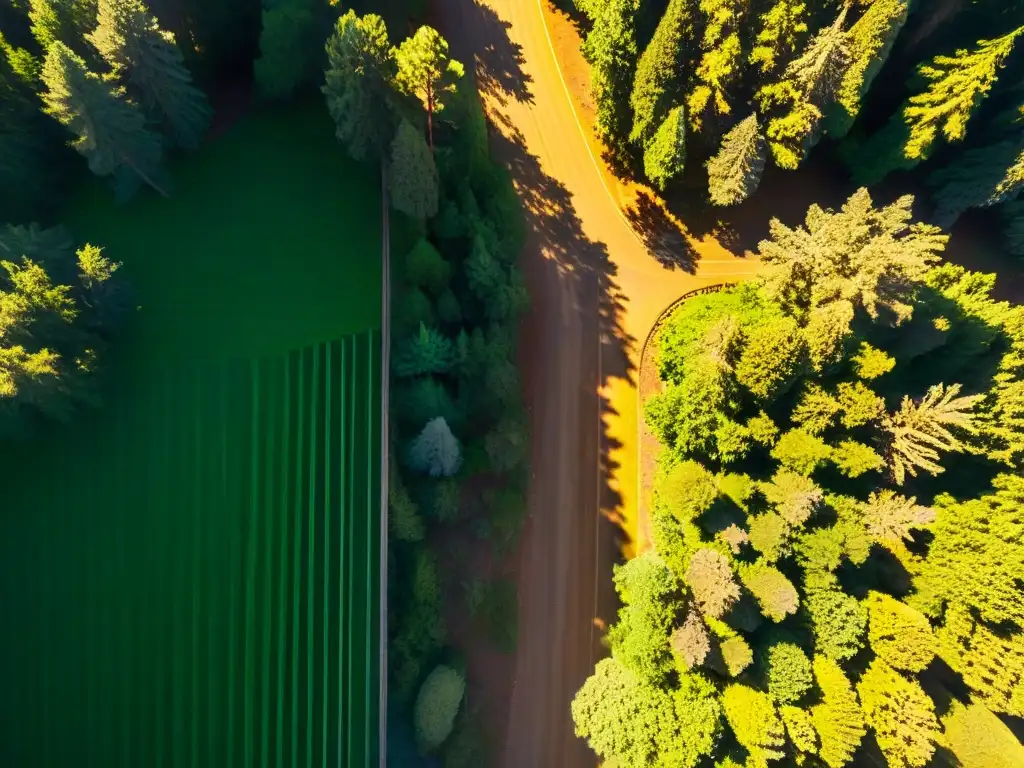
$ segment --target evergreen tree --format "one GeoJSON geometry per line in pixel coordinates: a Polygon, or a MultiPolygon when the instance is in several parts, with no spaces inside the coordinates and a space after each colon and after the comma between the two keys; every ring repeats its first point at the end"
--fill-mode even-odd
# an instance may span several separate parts
{"type": "Polygon", "coordinates": [[[621,161],[628,153],[628,140],[632,123],[629,104],[638,54],[635,29],[638,0],[609,0],[596,8],[593,27],[587,36],[582,48],[583,55],[591,66],[591,90],[595,101],[597,133],[621,161]]]}
{"type": "Polygon", "coordinates": [[[918,468],[935,475],[945,470],[938,463],[939,451],[962,451],[966,446],[951,430],[971,434],[975,432],[972,410],[983,397],[979,395],[958,397],[961,388],[958,383],[947,387],[941,384],[931,387],[925,397],[918,403],[905,395],[899,411],[885,418],[883,428],[888,435],[887,460],[897,484],[902,485],[907,474],[916,477],[918,468]]]}
{"type": "Polygon", "coordinates": [[[855,694],[848,679],[839,665],[831,659],[823,656],[815,656],[812,663],[815,680],[821,693],[821,701],[811,707],[811,719],[820,739],[819,757],[830,768],[843,768],[854,755],[866,731],[863,716],[855,694]]]}
{"type": "Polygon", "coordinates": [[[763,653],[762,667],[765,685],[776,701],[781,704],[796,704],[813,688],[813,679],[811,663],[804,651],[796,643],[782,641],[773,643],[763,653]]]}
{"type": "Polygon", "coordinates": [[[671,180],[681,175],[685,167],[686,149],[686,124],[685,107],[677,106],[669,112],[664,121],[658,129],[644,153],[644,168],[646,177],[659,189],[663,191],[671,180]]]}
{"type": "Polygon", "coordinates": [[[711,650],[711,644],[706,625],[698,611],[690,610],[687,614],[683,624],[674,630],[670,637],[670,646],[675,658],[681,662],[686,670],[690,670],[704,664],[711,650]]]}
{"type": "Polygon", "coordinates": [[[404,278],[411,283],[427,290],[436,295],[444,292],[448,285],[451,275],[451,266],[429,240],[424,237],[419,239],[410,251],[406,254],[404,268],[404,278]]]}
{"type": "Polygon", "coordinates": [[[755,563],[754,565],[740,569],[740,576],[744,585],[758,601],[763,615],[777,623],[783,621],[787,616],[795,613],[799,605],[799,596],[793,584],[777,569],[763,563],[755,563]]]}
{"type": "Polygon", "coordinates": [[[337,136],[355,160],[377,159],[383,157],[393,138],[396,120],[391,85],[395,77],[396,67],[385,24],[379,16],[370,13],[360,19],[351,9],[339,19],[327,45],[328,67],[323,88],[329,110],[337,125],[337,136]]]}
{"type": "Polygon", "coordinates": [[[87,37],[110,67],[112,76],[133,96],[137,96],[145,111],[153,121],[164,123],[174,141],[184,149],[197,149],[210,123],[212,112],[203,93],[191,84],[191,78],[172,34],[162,30],[141,0],[99,0],[99,11],[96,30],[87,37]]]}
{"type": "Polygon", "coordinates": [[[792,317],[781,315],[761,324],[750,332],[747,343],[736,365],[735,374],[737,382],[759,402],[768,403],[786,392],[792,384],[802,362],[804,349],[803,341],[796,322],[792,317]]]}
{"type": "Polygon", "coordinates": [[[706,122],[715,127],[722,117],[731,113],[727,91],[736,84],[742,73],[743,56],[740,35],[749,0],[700,0],[700,8],[705,18],[704,32],[701,47],[704,52],[696,71],[699,84],[694,87],[687,100],[688,117],[693,130],[700,133],[706,122]]]}
{"type": "Polygon", "coordinates": [[[885,543],[911,539],[911,529],[925,527],[936,519],[936,515],[933,509],[916,504],[916,497],[905,498],[888,489],[872,492],[867,502],[860,505],[867,530],[878,542],[885,543]]]}
{"type": "Polygon", "coordinates": [[[464,71],[463,64],[449,57],[447,41],[431,27],[425,25],[420,27],[412,37],[405,40],[396,50],[394,56],[397,66],[396,83],[401,90],[415,97],[424,105],[427,115],[427,133],[430,149],[434,149],[433,127],[435,115],[443,110],[450,94],[454,93],[464,71]]]}
{"type": "Polygon", "coordinates": [[[855,181],[860,184],[875,184],[893,170],[910,168],[927,159],[932,154],[940,135],[948,142],[961,141],[966,135],[968,122],[991,90],[1017,38],[1024,31],[1021,27],[999,38],[980,41],[975,50],[958,50],[954,56],[941,55],[918,68],[918,76],[928,84],[924,91],[910,97],[884,128],[872,135],[855,153],[851,168],[855,181]]]}
{"type": "Polygon", "coordinates": [[[805,581],[805,592],[803,605],[809,618],[814,637],[814,647],[817,654],[826,656],[837,661],[845,661],[855,656],[863,645],[863,638],[867,621],[866,611],[859,601],[839,589],[837,583],[831,588],[813,588],[805,581]]]}
{"type": "Polygon", "coordinates": [[[762,110],[776,115],[769,120],[766,131],[769,147],[779,168],[796,169],[820,136],[819,128],[825,110],[834,100],[849,62],[848,33],[843,29],[849,5],[842,10],[833,24],[818,33],[801,56],[790,63],[780,81],[761,87],[756,96],[762,110]]]}
{"type": "Polygon", "coordinates": [[[806,760],[806,755],[816,755],[818,750],[818,738],[810,714],[807,710],[788,705],[784,705],[779,708],[780,716],[784,724],[787,736],[798,753],[797,761],[806,760]]]}
{"type": "Polygon", "coordinates": [[[527,459],[529,447],[529,439],[523,420],[511,414],[502,418],[485,436],[485,448],[492,470],[499,473],[510,472],[523,464],[527,459]]]}
{"type": "Polygon", "coordinates": [[[823,500],[823,492],[809,477],[783,469],[777,470],[770,483],[761,483],[760,490],[766,501],[773,506],[780,516],[789,524],[796,527],[803,525],[823,500]]]}
{"type": "Polygon", "coordinates": [[[724,138],[718,152],[708,163],[709,185],[709,198],[714,205],[729,206],[742,202],[757,190],[765,166],[767,146],[761,132],[756,113],[752,113],[729,131],[724,138]]]}
{"type": "Polygon", "coordinates": [[[869,625],[868,633],[869,645],[879,658],[895,669],[913,673],[922,672],[935,655],[935,641],[927,618],[911,607],[883,593],[871,592],[865,601],[868,609],[869,625]]]}
{"type": "Polygon", "coordinates": [[[433,477],[450,477],[457,472],[461,464],[461,446],[451,431],[443,417],[437,417],[426,423],[419,435],[410,446],[409,461],[413,469],[433,477]]]}
{"type": "Polygon", "coordinates": [[[47,90],[43,95],[46,111],[77,137],[72,146],[87,159],[91,170],[98,176],[113,176],[120,198],[130,196],[142,181],[163,195],[167,196],[162,180],[163,173],[160,166],[162,153],[160,138],[145,127],[145,118],[135,105],[125,100],[123,90],[112,86],[85,68],[85,62],[62,43],[56,42],[50,48],[43,69],[42,78],[47,90]]]}
{"type": "Polygon", "coordinates": [[[433,154],[419,131],[403,118],[399,124],[392,146],[390,169],[388,184],[391,204],[394,209],[402,212],[417,220],[424,221],[436,215],[439,202],[439,177],[433,154]]]}
{"type": "Polygon", "coordinates": [[[1024,185],[1024,141],[1018,139],[1001,141],[966,151],[951,163],[932,174],[928,180],[934,191],[935,212],[934,219],[942,226],[950,228],[963,212],[971,208],[985,207],[998,204],[1016,196],[1024,185]]]}
{"type": "Polygon", "coordinates": [[[934,754],[936,741],[940,739],[940,730],[933,704],[917,682],[901,675],[880,659],[876,659],[860,679],[857,689],[868,725],[874,730],[878,743],[891,768],[924,768],[934,754]]]}
{"type": "Polygon", "coordinates": [[[276,99],[287,98],[312,79],[321,63],[322,50],[320,46],[325,37],[328,4],[321,0],[263,0],[261,33],[259,42],[260,56],[254,63],[255,86],[265,97],[276,99]]]}
{"type": "Polygon", "coordinates": [[[397,467],[397,462],[392,458],[389,465],[388,495],[389,505],[388,526],[391,533],[397,540],[407,542],[417,542],[423,540],[425,533],[423,520],[419,514],[418,507],[409,494],[403,483],[397,467]]]}
{"type": "Polygon", "coordinates": [[[756,68],[762,79],[777,72],[790,59],[800,46],[808,29],[808,10],[806,0],[769,0],[759,18],[760,23],[755,42],[750,52],[749,60],[756,68]]]}
{"type": "Polygon", "coordinates": [[[646,148],[671,110],[679,104],[679,89],[682,84],[681,77],[689,40],[692,36],[695,22],[691,0],[671,0],[651,40],[638,61],[630,101],[633,112],[633,126],[629,137],[630,141],[642,148],[646,148]]]}
{"type": "Polygon", "coordinates": [[[95,26],[97,14],[97,0],[28,0],[28,14],[31,25],[31,30],[43,51],[47,52],[52,44],[60,41],[84,57],[88,53],[84,45],[84,37],[95,26]]]}
{"type": "Polygon", "coordinates": [[[719,553],[711,549],[701,548],[693,555],[686,573],[686,581],[702,611],[713,618],[721,618],[740,597],[739,587],[734,580],[732,570],[727,559],[719,553]]]}
{"type": "Polygon", "coordinates": [[[834,105],[826,111],[824,128],[832,138],[842,138],[848,133],[860,111],[863,99],[886,60],[907,18],[912,0],[877,0],[870,4],[861,17],[850,29],[848,34],[850,55],[849,62],[841,81],[834,105]]]}
{"type": "Polygon", "coordinates": [[[1024,764],[1024,746],[1004,723],[990,711],[980,704],[973,703],[966,706],[955,700],[949,710],[941,719],[946,743],[962,768],[1014,768],[1024,764]]]}
{"type": "Polygon", "coordinates": [[[444,374],[450,369],[454,360],[454,352],[450,340],[434,329],[421,324],[419,334],[402,340],[394,358],[393,367],[397,376],[408,377],[426,374],[444,374]]]}
{"type": "Polygon", "coordinates": [[[723,692],[722,699],[724,714],[736,739],[749,753],[749,765],[767,765],[768,761],[785,756],[782,748],[785,742],[784,727],[770,695],[741,684],[734,683],[727,686],[723,692]]]}

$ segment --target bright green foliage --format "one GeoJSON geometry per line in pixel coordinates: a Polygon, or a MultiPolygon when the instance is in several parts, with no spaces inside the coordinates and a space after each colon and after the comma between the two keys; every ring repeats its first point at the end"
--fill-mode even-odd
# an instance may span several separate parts
{"type": "Polygon", "coordinates": [[[885,401],[862,382],[841,382],[837,388],[837,397],[842,414],[841,419],[843,426],[850,429],[874,423],[882,419],[885,413],[885,401]]]}
{"type": "Polygon", "coordinates": [[[358,160],[379,159],[385,155],[392,142],[396,124],[392,87],[397,69],[384,20],[374,14],[359,17],[351,9],[337,21],[335,29],[327,43],[328,67],[325,74],[326,82],[322,89],[331,115],[336,122],[338,139],[344,144],[349,155],[358,160]]]}
{"type": "Polygon", "coordinates": [[[439,201],[439,177],[433,154],[420,132],[406,120],[401,120],[398,126],[392,146],[388,187],[392,207],[418,220],[425,221],[437,213],[439,201]]]}
{"type": "Polygon", "coordinates": [[[736,677],[746,669],[753,661],[753,651],[742,636],[737,635],[721,641],[719,648],[724,666],[727,673],[730,677],[736,677]]]}
{"type": "Polygon", "coordinates": [[[210,123],[212,112],[203,93],[192,85],[190,74],[183,64],[183,58],[172,34],[161,29],[156,19],[140,0],[99,0],[99,12],[96,29],[87,37],[110,67],[112,76],[133,95],[137,95],[146,113],[154,122],[163,124],[176,144],[188,150],[197,149],[210,123]]]}
{"type": "Polygon", "coordinates": [[[958,452],[964,450],[965,444],[953,431],[970,434],[975,433],[973,408],[982,399],[981,395],[958,397],[961,388],[959,384],[947,386],[940,384],[931,387],[921,402],[915,402],[908,395],[904,397],[899,411],[886,417],[882,425],[889,438],[887,460],[897,484],[902,485],[907,474],[916,477],[918,468],[934,475],[945,471],[938,463],[940,450],[958,452]]]}
{"type": "Polygon", "coordinates": [[[762,668],[766,686],[769,692],[778,704],[794,704],[800,701],[810,690],[813,684],[811,663],[805,652],[793,642],[777,642],[770,645],[763,654],[762,668]]]}
{"type": "Polygon", "coordinates": [[[1004,723],[990,711],[980,704],[973,703],[966,706],[955,700],[949,710],[941,719],[945,738],[945,743],[963,768],[1016,768],[1024,763],[1024,746],[1004,723]]]}
{"type": "Polygon", "coordinates": [[[428,140],[432,150],[434,146],[433,131],[433,117],[444,109],[450,97],[456,92],[457,84],[464,74],[463,64],[449,57],[447,41],[432,27],[424,25],[419,28],[412,37],[408,38],[395,50],[394,57],[397,67],[395,84],[405,93],[418,99],[427,111],[428,127],[428,140]]]}
{"type": "Polygon", "coordinates": [[[870,592],[865,602],[868,610],[869,625],[868,634],[870,648],[893,669],[916,673],[924,670],[935,655],[935,641],[927,618],[914,609],[884,593],[870,592]]]}
{"type": "Polygon", "coordinates": [[[839,665],[831,659],[823,656],[814,656],[813,667],[815,680],[821,693],[821,701],[811,707],[811,718],[820,740],[819,757],[830,768],[841,768],[848,763],[857,749],[866,731],[863,715],[854,692],[848,679],[839,665]]]}
{"type": "Polygon", "coordinates": [[[800,536],[794,547],[798,560],[804,568],[810,570],[830,572],[834,571],[839,567],[844,551],[844,538],[840,529],[836,527],[814,529],[805,533],[800,536]]]}
{"type": "Polygon", "coordinates": [[[799,596],[793,584],[779,571],[775,568],[760,562],[740,570],[740,575],[744,585],[757,599],[763,615],[775,622],[780,622],[788,615],[795,613],[799,605],[799,596]]]}
{"type": "Polygon", "coordinates": [[[646,148],[672,108],[676,106],[675,97],[682,76],[688,38],[692,35],[695,22],[693,0],[671,0],[658,25],[653,37],[638,61],[630,101],[634,117],[629,139],[641,147],[646,148]]]}
{"type": "Polygon", "coordinates": [[[842,407],[834,396],[822,389],[817,383],[811,382],[805,388],[791,415],[792,420],[808,433],[817,435],[829,429],[833,424],[842,407]]]}
{"type": "Polygon", "coordinates": [[[262,25],[260,40],[260,56],[254,63],[255,84],[260,93],[269,98],[282,99],[292,95],[312,78],[320,61],[320,47],[325,37],[317,34],[325,31],[324,9],[328,6],[320,0],[263,0],[262,25]]]}
{"type": "Polygon", "coordinates": [[[706,20],[701,48],[704,52],[696,71],[699,83],[690,94],[687,100],[690,122],[695,131],[700,131],[706,122],[716,123],[724,116],[732,113],[727,93],[740,77],[743,63],[740,34],[748,1],[744,0],[700,0],[700,8],[706,20]]]}
{"type": "Polygon", "coordinates": [[[808,476],[831,457],[832,450],[829,445],[819,438],[801,429],[795,429],[784,433],[772,450],[771,455],[785,467],[799,474],[808,476]]]}
{"type": "Polygon", "coordinates": [[[418,334],[403,340],[396,352],[393,367],[396,374],[401,377],[419,376],[425,374],[444,374],[451,368],[454,360],[454,351],[450,340],[434,329],[421,324],[418,334]]]}
{"type": "Polygon", "coordinates": [[[670,692],[643,683],[631,672],[614,659],[605,659],[597,663],[595,671],[576,695],[572,703],[572,713],[577,736],[586,739],[593,750],[603,759],[641,768],[656,768],[667,765],[694,768],[702,757],[711,753],[720,732],[721,707],[713,694],[713,688],[695,678],[686,679],[678,692],[670,692]]]}
{"type": "Polygon", "coordinates": [[[669,639],[676,617],[682,609],[678,583],[661,558],[652,553],[646,553],[631,560],[615,569],[615,585],[623,605],[619,612],[618,620],[608,633],[608,642],[616,659],[646,682],[659,683],[672,667],[669,639]]]}
{"type": "Polygon", "coordinates": [[[123,90],[114,87],[86,68],[85,62],[62,43],[57,42],[50,47],[42,73],[42,79],[47,89],[43,96],[46,111],[77,137],[71,145],[88,160],[90,169],[97,176],[113,176],[119,197],[129,197],[143,181],[163,194],[161,161],[162,151],[160,138],[145,127],[145,118],[135,105],[125,100],[123,90]]]}
{"type": "Polygon", "coordinates": [[[733,127],[724,137],[718,152],[708,163],[709,187],[709,198],[714,205],[723,206],[735,205],[745,200],[757,189],[765,166],[767,147],[755,112],[733,127]]]}
{"type": "Polygon", "coordinates": [[[871,380],[877,378],[891,371],[895,366],[896,360],[885,352],[872,346],[866,342],[861,342],[858,353],[850,358],[854,366],[854,372],[860,379],[871,380]]]}
{"type": "Polygon", "coordinates": [[[681,105],[672,109],[658,128],[644,152],[644,172],[648,179],[660,190],[664,190],[671,180],[681,175],[685,167],[686,153],[686,121],[685,108],[681,105]]]}
{"type": "Polygon", "coordinates": [[[933,197],[936,206],[934,218],[937,223],[948,228],[952,226],[963,212],[969,209],[990,206],[1011,199],[1017,195],[1024,184],[1024,143],[1017,139],[1001,141],[966,151],[952,162],[931,175],[928,182],[934,188],[933,197]]]}
{"type": "Polygon", "coordinates": [[[965,683],[973,692],[973,698],[994,712],[1024,717],[1024,632],[997,630],[974,620],[964,606],[952,605],[947,608],[943,624],[936,632],[940,656],[951,668],[962,676],[965,683]]]}
{"type": "Polygon", "coordinates": [[[808,361],[812,370],[817,373],[829,372],[834,369],[843,361],[853,334],[851,326],[855,313],[854,305],[850,300],[841,299],[811,308],[806,325],[801,329],[806,344],[808,361]]]}
{"type": "Polygon", "coordinates": [[[819,136],[819,125],[824,115],[823,111],[834,99],[849,61],[848,34],[843,28],[849,6],[844,7],[832,25],[818,32],[803,54],[789,64],[781,80],[760,89],[757,98],[762,109],[778,115],[769,120],[766,132],[770,149],[777,165],[782,168],[796,169],[819,136]]]}
{"type": "Polygon", "coordinates": [[[677,385],[669,385],[664,392],[650,398],[645,404],[645,414],[647,422],[663,443],[672,446],[684,456],[702,452],[709,453],[713,451],[713,439],[719,424],[718,412],[730,407],[734,398],[728,381],[717,366],[706,364],[694,370],[677,385]]]}
{"type": "Polygon", "coordinates": [[[785,392],[792,383],[800,366],[804,349],[802,339],[795,320],[791,317],[779,316],[760,325],[748,335],[745,348],[736,365],[735,372],[737,381],[758,401],[770,402],[785,392]]]}
{"type": "Polygon", "coordinates": [[[658,487],[658,500],[661,505],[682,521],[691,520],[699,516],[708,510],[718,496],[718,489],[714,476],[698,462],[684,461],[672,468],[658,487]]]}
{"type": "Polygon", "coordinates": [[[425,238],[420,238],[414,246],[405,257],[404,272],[405,279],[411,283],[427,290],[436,295],[444,292],[448,285],[451,275],[451,266],[438,251],[432,243],[425,238]]]}
{"type": "Polygon", "coordinates": [[[747,453],[750,447],[751,439],[750,433],[746,426],[727,418],[722,418],[714,433],[715,449],[715,456],[723,465],[730,464],[743,458],[747,453]]]}
{"type": "Polygon", "coordinates": [[[83,37],[95,26],[97,10],[97,0],[28,0],[28,14],[31,25],[31,30],[43,51],[47,52],[54,42],[60,41],[79,52],[84,53],[83,37]]]}
{"type": "Polygon", "coordinates": [[[751,546],[763,556],[766,562],[773,563],[788,554],[789,546],[790,527],[780,515],[770,512],[750,518],[749,539],[751,546]]]}
{"type": "Polygon", "coordinates": [[[845,440],[834,447],[829,459],[834,463],[845,476],[852,478],[859,477],[867,472],[879,470],[885,466],[884,459],[871,447],[855,441],[845,440]]]}
{"type": "Polygon", "coordinates": [[[594,24],[582,47],[583,55],[590,64],[591,90],[596,104],[596,121],[598,133],[614,152],[621,156],[626,152],[632,121],[630,99],[638,55],[635,31],[635,20],[638,4],[637,0],[611,0],[600,5],[594,18],[594,24]]]}
{"type": "Polygon", "coordinates": [[[759,255],[765,267],[764,278],[766,291],[796,313],[840,300],[851,300],[875,319],[883,309],[901,319],[912,315],[912,292],[914,284],[922,280],[930,265],[936,261],[948,238],[936,228],[921,224],[911,224],[913,198],[908,195],[881,209],[875,208],[867,189],[860,189],[851,196],[839,212],[827,211],[813,204],[808,211],[804,227],[793,229],[773,218],[770,226],[771,238],[759,243],[759,255]]]}
{"type": "Polygon", "coordinates": [[[454,725],[455,718],[465,693],[465,680],[461,674],[447,666],[439,665],[427,677],[420,689],[414,709],[414,718],[417,740],[422,751],[431,752],[440,747],[451,733],[454,725]]]}
{"type": "Polygon", "coordinates": [[[747,422],[747,427],[753,439],[760,444],[769,446],[775,443],[779,430],[774,421],[762,411],[756,416],[750,418],[747,422]]]}
{"type": "Polygon", "coordinates": [[[782,748],[785,742],[784,726],[769,695],[744,685],[734,683],[726,687],[722,696],[723,707],[727,721],[736,739],[750,754],[748,765],[761,765],[770,760],[777,759],[784,755],[782,748]]]}
{"type": "MultiPolygon", "coordinates": [[[[773,505],[780,516],[791,526],[800,526],[804,524],[823,499],[823,493],[809,477],[784,469],[779,469],[774,475],[770,483],[762,483],[760,489],[766,500],[773,505]]],[[[785,435],[778,445],[783,445],[785,435]]]]}
{"type": "Polygon", "coordinates": [[[755,43],[750,53],[749,60],[763,77],[777,71],[796,52],[808,30],[807,19],[807,3],[803,0],[775,0],[766,12],[760,16],[760,24],[755,43]]]}
{"type": "Polygon", "coordinates": [[[785,727],[786,733],[791,743],[799,752],[809,754],[816,754],[818,749],[818,737],[810,714],[807,710],[788,705],[784,705],[779,707],[779,713],[785,727]]]}
{"type": "Polygon", "coordinates": [[[825,128],[829,135],[840,139],[848,133],[860,111],[862,101],[892,49],[894,43],[907,18],[912,0],[874,0],[848,32],[850,59],[841,81],[834,106],[826,112],[825,128]]]}
{"type": "Polygon", "coordinates": [[[740,597],[740,590],[734,579],[728,560],[721,554],[711,549],[701,548],[692,556],[685,577],[686,581],[702,611],[710,617],[721,618],[740,597]]]}
{"type": "Polygon", "coordinates": [[[815,651],[837,661],[845,661],[853,657],[862,646],[867,622],[867,613],[862,604],[855,598],[837,589],[808,589],[804,596],[803,604],[809,617],[814,638],[815,651]]]}
{"type": "Polygon", "coordinates": [[[911,539],[911,529],[924,527],[934,521],[936,516],[933,509],[916,504],[916,497],[906,498],[887,488],[870,494],[868,501],[860,505],[863,519],[869,533],[879,542],[894,542],[911,539]]]}
{"type": "Polygon", "coordinates": [[[894,768],[923,768],[930,760],[935,750],[935,742],[942,737],[932,702],[916,681],[905,677],[877,658],[860,679],[857,689],[868,725],[874,730],[877,741],[890,766],[894,768]]]}
{"type": "Polygon", "coordinates": [[[424,538],[425,531],[423,521],[419,513],[417,504],[413,500],[405,487],[398,469],[396,460],[392,457],[389,466],[388,497],[389,505],[389,530],[398,540],[408,542],[418,542],[424,538]]]}
{"type": "Polygon", "coordinates": [[[1024,629],[1024,596],[1018,583],[1024,570],[1024,492],[1024,480],[1015,475],[999,475],[993,482],[995,492],[973,500],[958,502],[947,496],[937,499],[937,518],[932,530],[934,536],[923,571],[915,580],[918,593],[928,596],[928,615],[939,616],[946,604],[973,608],[983,621],[996,625],[1007,622],[1024,629]]]}

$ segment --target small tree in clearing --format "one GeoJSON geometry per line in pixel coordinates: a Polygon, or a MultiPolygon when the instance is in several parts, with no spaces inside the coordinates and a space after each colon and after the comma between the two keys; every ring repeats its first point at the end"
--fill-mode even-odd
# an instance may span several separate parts
{"type": "Polygon", "coordinates": [[[454,475],[461,466],[461,448],[458,440],[452,433],[443,417],[437,417],[428,422],[409,448],[409,462],[413,469],[433,477],[454,475]]]}

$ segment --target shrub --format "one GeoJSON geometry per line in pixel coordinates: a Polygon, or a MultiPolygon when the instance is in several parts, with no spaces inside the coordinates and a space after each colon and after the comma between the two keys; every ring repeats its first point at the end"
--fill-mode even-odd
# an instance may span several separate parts
{"type": "Polygon", "coordinates": [[[414,707],[414,721],[417,739],[421,750],[426,753],[432,752],[442,745],[452,731],[455,719],[465,692],[465,680],[458,672],[444,665],[439,665],[428,676],[421,687],[414,707]]]}

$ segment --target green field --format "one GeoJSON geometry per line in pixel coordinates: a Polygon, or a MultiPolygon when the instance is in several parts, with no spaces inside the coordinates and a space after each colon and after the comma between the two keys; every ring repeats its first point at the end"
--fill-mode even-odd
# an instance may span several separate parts
{"type": "Polygon", "coordinates": [[[121,261],[138,306],[107,358],[106,404],[68,426],[54,426],[24,445],[7,447],[0,527],[0,585],[5,612],[0,654],[6,690],[0,709],[4,766],[191,767],[369,765],[376,762],[379,664],[380,334],[380,187],[375,170],[348,162],[334,140],[330,119],[313,106],[278,115],[252,116],[175,168],[172,199],[149,196],[117,208],[103,184],[89,185],[64,219],[77,238],[105,246],[108,257],[121,261]]]}

